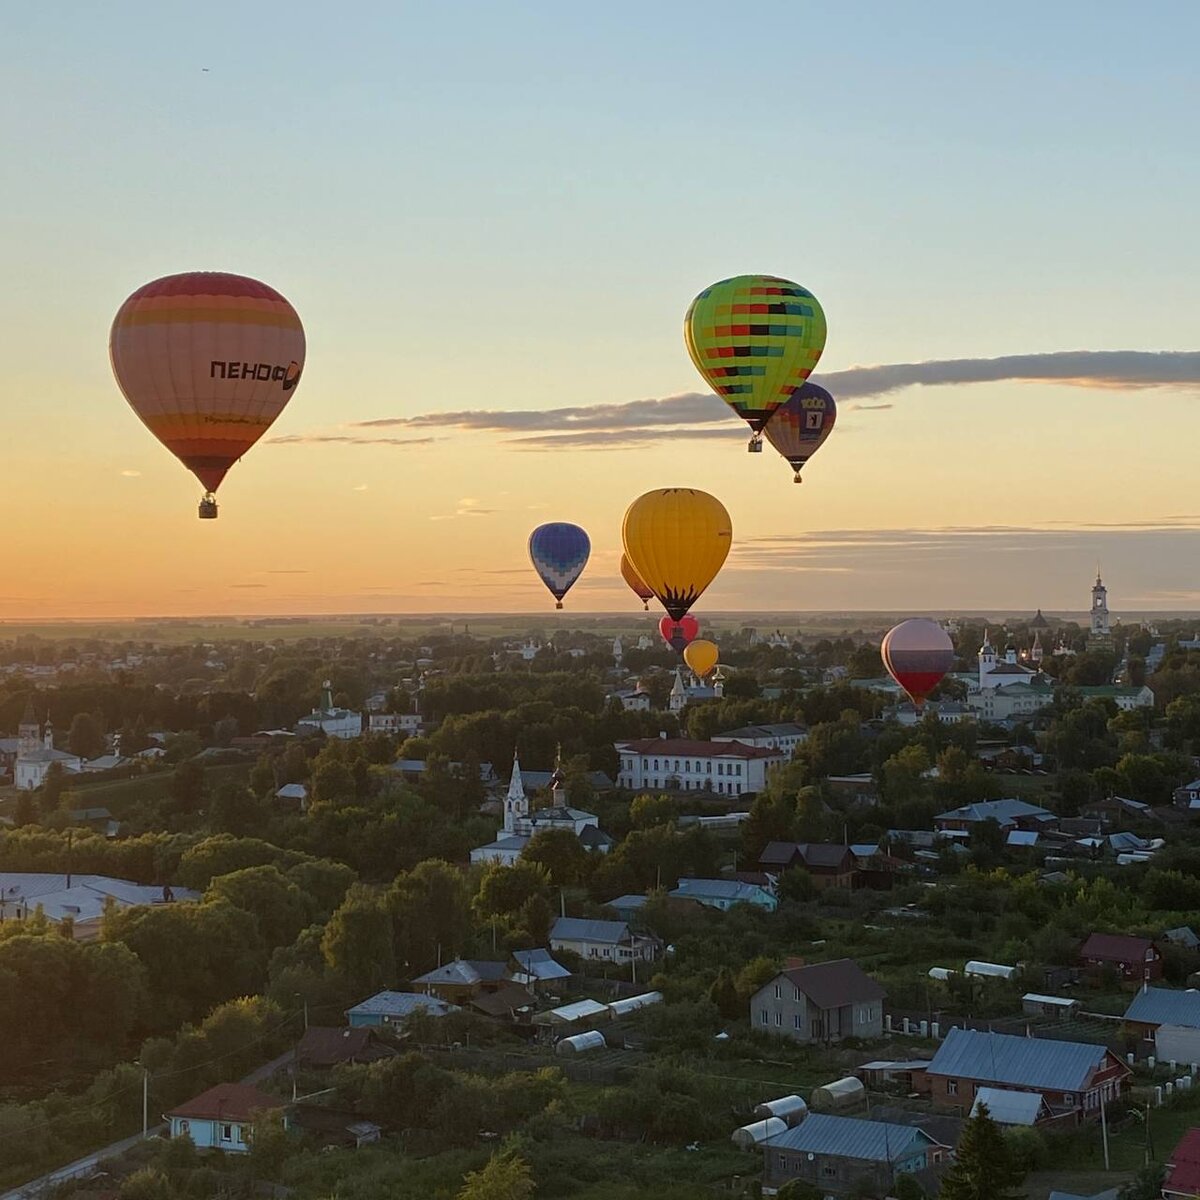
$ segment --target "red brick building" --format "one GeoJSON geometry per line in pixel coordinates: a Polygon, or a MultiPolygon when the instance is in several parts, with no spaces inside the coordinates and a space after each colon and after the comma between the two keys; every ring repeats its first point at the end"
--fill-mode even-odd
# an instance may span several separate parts
{"type": "Polygon", "coordinates": [[[1079,950],[1079,960],[1085,970],[1096,974],[1108,969],[1116,970],[1123,981],[1138,984],[1157,981],[1162,978],[1163,970],[1162,954],[1150,938],[1116,934],[1092,933],[1079,950]]]}

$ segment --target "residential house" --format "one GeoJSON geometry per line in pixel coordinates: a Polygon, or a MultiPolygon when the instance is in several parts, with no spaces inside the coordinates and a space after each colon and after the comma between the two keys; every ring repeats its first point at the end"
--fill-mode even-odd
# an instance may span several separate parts
{"type": "Polygon", "coordinates": [[[1053,1115],[1076,1122],[1099,1117],[1102,1094],[1107,1102],[1118,1100],[1132,1072],[1123,1061],[1102,1045],[1025,1037],[952,1028],[936,1051],[920,1086],[930,1094],[935,1104],[971,1106],[980,1088],[999,1088],[1041,1093],[1053,1115]]]}
{"type": "Polygon", "coordinates": [[[1002,799],[971,803],[950,811],[939,814],[935,817],[935,829],[944,832],[970,832],[981,823],[990,820],[994,821],[1006,832],[1014,829],[1041,832],[1057,828],[1058,819],[1055,814],[1041,807],[1016,799],[1002,799]]]}
{"type": "Polygon", "coordinates": [[[804,1180],[826,1195],[887,1195],[898,1174],[917,1174],[942,1159],[948,1150],[919,1128],[880,1121],[813,1113],[794,1127],[764,1142],[764,1188],[776,1189],[793,1180],[804,1180]]]}
{"type": "Polygon", "coordinates": [[[1200,1195],[1200,1128],[1191,1128],[1185,1133],[1168,1158],[1166,1175],[1162,1185],[1162,1200],[1196,1200],[1200,1195]]]}
{"type": "Polygon", "coordinates": [[[715,742],[736,742],[744,745],[781,751],[790,759],[794,754],[796,748],[807,740],[809,730],[805,726],[792,722],[746,726],[713,735],[711,740],[715,742]]]}
{"type": "Polygon", "coordinates": [[[621,965],[637,961],[654,961],[659,943],[653,938],[634,935],[625,922],[561,917],[555,921],[550,936],[551,951],[570,951],[587,961],[610,961],[621,965]]]}
{"type": "Polygon", "coordinates": [[[736,742],[701,741],[664,737],[615,743],[620,761],[617,786],[630,790],[701,790],[729,796],[757,793],[765,786],[768,769],[787,760],[787,755],[776,749],[746,745],[736,742]]]}
{"type": "Polygon", "coordinates": [[[858,808],[868,808],[878,805],[880,797],[877,783],[872,773],[866,772],[846,775],[828,775],[824,782],[831,796],[846,806],[858,808]]]}
{"type": "Polygon", "coordinates": [[[622,921],[632,922],[639,916],[649,897],[645,894],[625,894],[607,903],[605,907],[612,909],[622,921]]]}
{"type": "Polygon", "coordinates": [[[401,1027],[409,1017],[418,1012],[431,1016],[440,1017],[460,1010],[457,1006],[447,1003],[432,995],[384,990],[347,1010],[345,1015],[351,1027],[401,1027]]]}
{"type": "Polygon", "coordinates": [[[514,981],[508,981],[499,988],[478,991],[467,1003],[468,1007],[486,1016],[499,1020],[516,1021],[525,1019],[536,1006],[536,996],[524,986],[514,981]]]}
{"type": "Polygon", "coordinates": [[[778,902],[774,894],[763,886],[731,879],[680,879],[677,887],[667,894],[674,898],[694,901],[702,905],[726,912],[736,904],[748,904],[773,913],[778,908],[778,902]]]}
{"type": "Polygon", "coordinates": [[[275,792],[275,798],[282,806],[304,812],[308,810],[309,795],[307,786],[301,783],[290,783],[282,786],[275,792]]]}
{"type": "Polygon", "coordinates": [[[1200,777],[1174,790],[1173,801],[1176,807],[1191,812],[1200,811],[1200,777]]]}
{"type": "Polygon", "coordinates": [[[360,737],[363,731],[363,714],[334,706],[331,681],[325,679],[318,705],[309,715],[297,721],[295,730],[300,734],[324,733],[326,737],[344,740],[351,740],[360,737]]]}
{"type": "Polygon", "coordinates": [[[549,950],[542,948],[513,951],[510,960],[510,974],[513,981],[538,992],[551,991],[555,990],[571,978],[571,972],[553,958],[549,950]]]}
{"type": "MultiPolygon", "coordinates": [[[[215,1149],[230,1153],[247,1153],[250,1147],[250,1132],[254,1121],[258,1116],[284,1107],[283,1102],[253,1086],[239,1083],[221,1083],[165,1114],[172,1138],[188,1136],[199,1149],[215,1149]]],[[[285,1114],[283,1122],[286,1129],[289,1120],[285,1114]]]]}
{"type": "Polygon", "coordinates": [[[1139,983],[1161,979],[1163,971],[1163,961],[1161,952],[1151,939],[1127,935],[1099,933],[1092,933],[1079,950],[1079,960],[1084,969],[1096,973],[1109,969],[1115,970],[1124,982],[1139,983]]]}
{"type": "Polygon", "coordinates": [[[484,993],[500,991],[510,983],[506,962],[498,961],[456,959],[411,980],[413,986],[450,1004],[467,1004],[484,993]]]}
{"type": "Polygon", "coordinates": [[[1016,1090],[982,1087],[977,1090],[970,1117],[977,1116],[981,1107],[986,1107],[992,1120],[1001,1125],[1030,1127],[1051,1120],[1052,1114],[1042,1093],[1016,1090]]]}
{"type": "Polygon", "coordinates": [[[605,698],[606,702],[618,701],[624,711],[650,712],[651,708],[651,696],[649,692],[643,691],[640,686],[633,688],[620,689],[607,694],[605,698]]]}
{"type": "Polygon", "coordinates": [[[766,873],[776,874],[787,869],[798,867],[807,871],[815,888],[841,887],[848,888],[855,886],[857,879],[856,858],[850,847],[838,844],[811,843],[769,842],[760,856],[759,865],[766,873]]]}
{"type": "Polygon", "coordinates": [[[1080,816],[1098,819],[1106,829],[1116,823],[1132,820],[1160,820],[1156,811],[1149,805],[1139,801],[1117,796],[1110,796],[1080,805],[1080,816]]]}
{"type": "Polygon", "coordinates": [[[1181,926],[1165,931],[1163,936],[1166,941],[1184,950],[1195,951],[1200,948],[1200,938],[1190,926],[1181,926]]]}
{"type": "Polygon", "coordinates": [[[56,924],[70,923],[73,938],[78,941],[90,941],[99,938],[105,909],[111,904],[120,910],[131,907],[198,901],[201,893],[181,887],[146,885],[100,875],[11,872],[0,871],[0,922],[26,919],[40,909],[48,920],[56,924]]]}
{"type": "Polygon", "coordinates": [[[1192,989],[1181,990],[1144,985],[1133,997],[1124,1014],[1125,1031],[1144,1040],[1154,1040],[1160,1028],[1200,1030],[1200,991],[1192,989]]]}
{"type": "Polygon", "coordinates": [[[304,1033],[296,1048],[296,1062],[301,1068],[326,1069],[345,1064],[367,1063],[394,1055],[394,1049],[380,1040],[372,1027],[332,1027],[310,1026],[304,1033]]]}
{"type": "Polygon", "coordinates": [[[752,996],[750,1003],[750,1017],[753,1028],[805,1043],[829,1043],[851,1037],[864,1039],[882,1037],[884,989],[851,959],[840,959],[823,963],[792,966],[779,973],[752,996]]]}

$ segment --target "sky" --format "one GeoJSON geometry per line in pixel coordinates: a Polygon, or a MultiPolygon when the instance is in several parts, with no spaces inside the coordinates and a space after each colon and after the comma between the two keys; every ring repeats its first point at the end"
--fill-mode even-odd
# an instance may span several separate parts
{"type": "Polygon", "coordinates": [[[1099,564],[1115,611],[1200,610],[1200,500],[1196,484],[1200,239],[1196,234],[1199,7],[1163,0],[1148,21],[1118,3],[772,3],[357,3],[8,5],[0,45],[0,328],[7,550],[0,617],[542,610],[551,603],[526,561],[527,534],[542,520],[575,520],[590,531],[594,556],[567,604],[581,613],[633,606],[617,574],[622,512],[651,487],[699,486],[721,497],[734,519],[734,552],[704,602],[718,610],[1083,610],[1099,564]],[[140,424],[111,380],[106,333],[123,298],[156,276],[205,268],[263,278],[299,310],[309,342],[304,378],[277,424],[227,477],[218,522],[195,519],[200,488],[140,424]],[[830,335],[815,377],[840,397],[839,425],[796,487],[781,459],[746,455],[744,426],[708,393],[682,346],[682,316],[695,293],[716,279],[758,270],[798,280],[822,300],[830,335]]]}

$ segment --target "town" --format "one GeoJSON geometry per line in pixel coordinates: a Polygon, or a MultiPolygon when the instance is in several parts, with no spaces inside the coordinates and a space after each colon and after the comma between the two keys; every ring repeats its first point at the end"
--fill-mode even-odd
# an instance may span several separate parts
{"type": "Polygon", "coordinates": [[[1,1042],[0,1183],[11,1195],[142,1198],[224,1195],[475,1197],[576,1196],[952,1197],[971,1175],[993,1181],[995,1196],[1175,1198],[1200,1195],[1200,640],[1186,619],[1121,624],[1098,577],[1087,616],[947,616],[958,662],[920,713],[881,670],[881,617],[707,618],[723,666],[703,684],[639,618],[358,619],[323,623],[247,621],[199,633],[183,621],[134,630],[17,634],[0,650],[0,770],[0,982],[15,1035],[1,1042]]]}

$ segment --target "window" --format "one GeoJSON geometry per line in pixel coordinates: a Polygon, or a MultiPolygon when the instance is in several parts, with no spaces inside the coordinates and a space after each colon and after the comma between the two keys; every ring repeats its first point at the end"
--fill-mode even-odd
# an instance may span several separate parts
{"type": "Polygon", "coordinates": [[[782,1011],[776,1011],[775,1016],[775,1025],[781,1027],[782,1025],[782,1011]]]}
{"type": "Polygon", "coordinates": [[[957,1081],[953,1079],[946,1080],[946,1094],[949,1096],[957,1096],[958,1092],[958,1085],[957,1081]]]}
{"type": "Polygon", "coordinates": [[[659,760],[656,758],[653,765],[655,771],[659,770],[659,760]]]}
{"type": "Polygon", "coordinates": [[[712,763],[710,759],[706,765],[706,773],[710,775],[712,774],[712,763]]]}
{"type": "Polygon", "coordinates": [[[802,1019],[799,1014],[795,1014],[793,1018],[793,1026],[795,1030],[800,1031],[802,1028],[802,1019]]]}
{"type": "Polygon", "coordinates": [[[788,1166],[788,1160],[787,1156],[783,1154],[778,1154],[778,1165],[781,1170],[786,1170],[788,1166]]]}
{"type": "Polygon", "coordinates": [[[725,775],[725,763],[718,763],[717,772],[718,775],[725,775]]]}
{"type": "Polygon", "coordinates": [[[219,1137],[222,1142],[233,1142],[233,1128],[231,1124],[223,1123],[220,1127],[219,1137]]]}
{"type": "Polygon", "coordinates": [[[765,1026],[769,1024],[769,1013],[767,1009],[763,1009],[760,1014],[761,1020],[761,1024],[765,1026]]]}
{"type": "Polygon", "coordinates": [[[799,987],[793,987],[793,997],[794,1001],[799,1002],[801,999],[801,995],[799,987]]]}
{"type": "Polygon", "coordinates": [[[837,1168],[835,1164],[824,1163],[821,1168],[821,1174],[823,1178],[834,1178],[837,1174],[837,1168]]]}
{"type": "Polygon", "coordinates": [[[642,769],[645,770],[648,768],[648,760],[644,757],[642,760],[642,769]]]}
{"type": "Polygon", "coordinates": [[[776,982],[774,989],[775,998],[779,999],[782,998],[782,986],[776,982]]]}

